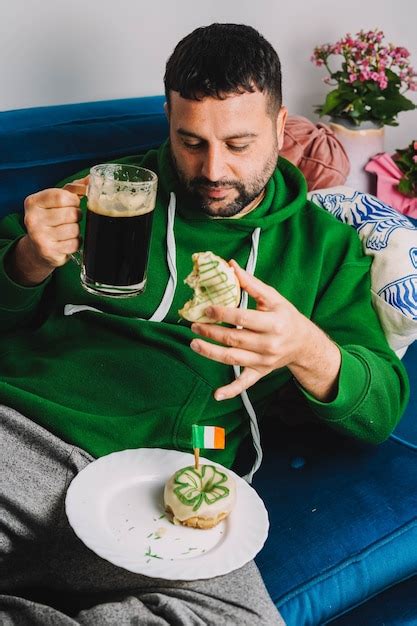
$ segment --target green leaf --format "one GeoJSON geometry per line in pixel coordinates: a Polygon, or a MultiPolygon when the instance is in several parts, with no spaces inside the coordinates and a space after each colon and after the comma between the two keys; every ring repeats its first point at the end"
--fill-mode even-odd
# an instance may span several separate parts
{"type": "Polygon", "coordinates": [[[405,155],[401,155],[401,156],[394,158],[395,162],[400,170],[406,173],[413,167],[413,163],[411,159],[410,159],[405,155]]]}
{"type": "Polygon", "coordinates": [[[366,84],[367,86],[367,90],[374,93],[378,93],[380,92],[380,88],[378,84],[377,83],[372,81],[368,81],[366,84]]]}
{"type": "Polygon", "coordinates": [[[365,110],[365,105],[362,99],[358,98],[356,98],[352,103],[353,110],[352,113],[354,112],[356,116],[357,117],[363,114],[365,110]]]}
{"type": "Polygon", "coordinates": [[[401,85],[401,80],[399,76],[394,72],[390,69],[386,68],[388,69],[385,69],[385,73],[390,84],[391,84],[399,86],[401,85]]]}
{"type": "Polygon", "coordinates": [[[353,88],[351,83],[344,82],[340,84],[338,88],[341,94],[345,95],[349,95],[348,94],[352,97],[353,97],[355,93],[355,89],[353,88]]]}
{"type": "Polygon", "coordinates": [[[322,115],[330,114],[340,103],[343,99],[343,97],[340,93],[339,88],[334,90],[330,91],[327,95],[324,105],[322,107],[322,115]]]}
{"type": "Polygon", "coordinates": [[[370,110],[373,117],[382,121],[387,124],[389,120],[393,120],[401,111],[414,110],[417,106],[401,94],[397,94],[393,97],[387,98],[380,96],[375,98],[371,93],[365,100],[370,107],[370,110]]]}
{"type": "Polygon", "coordinates": [[[392,98],[386,101],[386,105],[388,109],[394,111],[395,109],[399,112],[413,110],[417,108],[415,104],[410,100],[401,94],[399,94],[394,98],[392,98]]]}
{"type": "Polygon", "coordinates": [[[413,191],[411,183],[408,179],[404,178],[403,177],[397,187],[399,192],[406,196],[411,196],[413,195],[413,191]]]}

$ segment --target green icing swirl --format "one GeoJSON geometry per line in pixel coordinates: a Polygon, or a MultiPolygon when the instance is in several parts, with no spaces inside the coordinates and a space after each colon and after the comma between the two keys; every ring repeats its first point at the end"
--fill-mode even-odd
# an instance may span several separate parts
{"type": "Polygon", "coordinates": [[[229,488],[223,485],[227,480],[227,475],[219,470],[213,465],[202,465],[199,471],[191,466],[178,470],[174,476],[174,492],[182,504],[192,507],[192,511],[197,511],[204,502],[209,505],[213,504],[219,500],[228,496],[230,492],[229,488]]]}
{"type": "Polygon", "coordinates": [[[211,260],[199,264],[200,285],[201,293],[196,299],[198,303],[200,303],[208,300],[214,304],[220,304],[224,306],[235,301],[236,293],[237,289],[235,285],[228,284],[228,279],[226,273],[218,269],[219,261],[215,260],[211,260]]]}

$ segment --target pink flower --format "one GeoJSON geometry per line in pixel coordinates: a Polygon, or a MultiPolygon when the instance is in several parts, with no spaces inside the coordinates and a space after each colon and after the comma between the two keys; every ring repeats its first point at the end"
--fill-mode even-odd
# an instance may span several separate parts
{"type": "Polygon", "coordinates": [[[344,106],[343,110],[349,116],[353,110],[355,116],[365,120],[374,118],[373,104],[374,98],[393,100],[393,113],[391,117],[388,112],[385,116],[388,124],[395,123],[396,109],[404,110],[405,105],[398,104],[395,100],[395,96],[408,90],[417,91],[417,76],[409,62],[410,53],[405,47],[384,43],[384,34],[382,30],[375,28],[371,30],[361,30],[354,35],[348,33],[333,44],[328,43],[315,47],[311,61],[317,66],[325,66],[328,73],[327,77],[323,79],[326,84],[336,85],[336,92],[342,93],[346,101],[334,105],[333,109],[337,110],[344,106]],[[352,104],[358,100],[362,103],[361,107],[352,104]],[[341,59],[332,59],[333,55],[341,55],[341,59]],[[353,86],[349,89],[344,88],[343,83],[353,86]]]}
{"type": "Polygon", "coordinates": [[[398,63],[401,57],[400,57],[394,50],[389,53],[389,57],[391,58],[393,63],[398,63]]]}
{"type": "Polygon", "coordinates": [[[406,58],[407,58],[410,56],[410,52],[406,48],[402,47],[397,47],[396,46],[395,51],[399,57],[406,58]]]}
{"type": "Polygon", "coordinates": [[[380,71],[378,74],[378,78],[377,81],[382,91],[383,90],[388,86],[388,80],[386,75],[384,71],[380,71]]]}
{"type": "Polygon", "coordinates": [[[414,141],[413,146],[414,150],[417,151],[417,141],[414,141]]]}
{"type": "Polygon", "coordinates": [[[413,162],[416,163],[417,163],[417,155],[414,155],[413,158],[413,162]]]}
{"type": "Polygon", "coordinates": [[[359,76],[359,80],[362,82],[364,82],[370,79],[371,75],[371,72],[368,70],[364,70],[360,72],[359,76]]]}

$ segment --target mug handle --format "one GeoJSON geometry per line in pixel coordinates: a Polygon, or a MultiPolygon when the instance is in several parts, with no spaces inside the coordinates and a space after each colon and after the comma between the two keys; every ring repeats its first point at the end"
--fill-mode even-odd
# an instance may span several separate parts
{"type": "Polygon", "coordinates": [[[69,255],[70,259],[74,262],[79,266],[81,267],[82,263],[82,251],[80,248],[80,250],[76,252],[69,255]]]}
{"type": "MultiPolygon", "coordinates": [[[[82,258],[83,250],[82,245],[79,250],[76,252],[69,255],[70,259],[74,262],[80,267],[82,266],[82,258]]],[[[80,207],[84,212],[87,208],[87,195],[84,195],[80,197],[80,207]]]]}
{"type": "MultiPolygon", "coordinates": [[[[89,174],[83,178],[74,180],[70,183],[67,183],[63,188],[73,193],[77,194],[80,198],[80,206],[83,210],[87,208],[87,196],[88,192],[89,174]]],[[[69,255],[71,260],[75,262],[78,266],[82,266],[82,248],[76,252],[69,255]]]]}

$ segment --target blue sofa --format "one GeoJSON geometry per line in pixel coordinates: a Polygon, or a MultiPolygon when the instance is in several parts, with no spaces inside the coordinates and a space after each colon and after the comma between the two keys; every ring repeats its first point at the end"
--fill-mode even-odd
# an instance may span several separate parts
{"type": "MultiPolygon", "coordinates": [[[[269,591],[289,626],[309,626],[321,624],[369,626],[417,624],[417,498],[417,341],[405,354],[404,361],[410,375],[412,394],[406,414],[392,437],[380,446],[374,447],[355,441],[316,424],[281,426],[277,437],[270,424],[262,436],[266,446],[264,462],[253,484],[264,500],[269,512],[271,525],[269,539],[256,559],[269,591]]],[[[161,143],[167,136],[167,124],[163,111],[163,96],[18,110],[0,113],[0,216],[21,210],[24,197],[90,165],[130,154],[141,153],[161,143]]]]}

